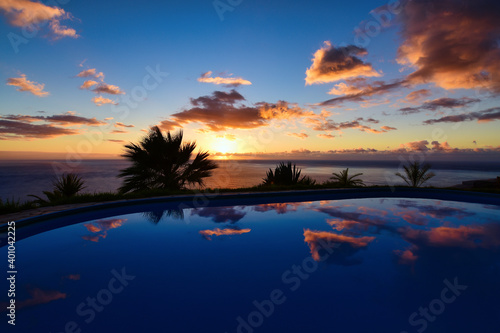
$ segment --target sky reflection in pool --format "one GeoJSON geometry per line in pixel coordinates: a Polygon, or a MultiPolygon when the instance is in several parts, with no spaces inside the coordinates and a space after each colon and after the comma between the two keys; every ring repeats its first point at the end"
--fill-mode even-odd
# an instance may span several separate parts
{"type": "MultiPolygon", "coordinates": [[[[378,198],[206,208],[147,212],[90,221],[53,230],[17,242],[17,312],[15,332],[110,332],[424,332],[494,332],[500,327],[500,227],[498,206],[420,199],[382,199],[378,198]]],[[[3,292],[0,301],[4,310],[7,296],[3,292]]],[[[4,311],[1,327],[8,327],[4,311]]],[[[5,246],[1,250],[2,258],[7,258],[5,246]]]]}

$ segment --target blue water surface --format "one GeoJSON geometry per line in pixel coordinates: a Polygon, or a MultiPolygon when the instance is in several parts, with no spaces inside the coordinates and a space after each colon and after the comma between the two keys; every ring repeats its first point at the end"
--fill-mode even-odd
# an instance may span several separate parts
{"type": "MultiPolygon", "coordinates": [[[[497,332],[500,325],[500,239],[499,206],[424,199],[371,199],[278,203],[249,206],[212,207],[162,210],[97,219],[44,232],[18,241],[16,245],[17,280],[16,285],[16,327],[9,325],[5,310],[0,325],[2,331],[37,332],[342,332],[497,332]]],[[[4,311],[8,300],[3,291],[0,298],[4,311]]],[[[0,251],[1,258],[8,258],[5,245],[0,251]]]]}

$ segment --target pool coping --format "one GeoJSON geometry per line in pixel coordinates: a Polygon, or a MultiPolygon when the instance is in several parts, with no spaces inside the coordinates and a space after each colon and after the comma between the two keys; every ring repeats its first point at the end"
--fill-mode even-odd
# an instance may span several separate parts
{"type": "MultiPolygon", "coordinates": [[[[411,198],[430,199],[500,205],[500,194],[496,194],[480,192],[466,192],[458,190],[448,190],[428,188],[399,188],[384,187],[378,188],[332,189],[279,191],[273,192],[249,192],[227,193],[200,193],[193,195],[182,195],[135,199],[123,200],[90,204],[74,208],[60,210],[17,220],[15,228],[20,228],[37,223],[54,219],[58,219],[84,213],[103,211],[123,207],[131,208],[143,205],[166,204],[178,204],[180,208],[197,208],[223,206],[239,206],[272,203],[277,203],[307,201],[373,198],[411,198]],[[197,204],[200,199],[205,204],[197,204]]],[[[8,221],[0,225],[0,233],[6,229],[8,221]]],[[[115,215],[121,215],[118,211],[115,215]]]]}

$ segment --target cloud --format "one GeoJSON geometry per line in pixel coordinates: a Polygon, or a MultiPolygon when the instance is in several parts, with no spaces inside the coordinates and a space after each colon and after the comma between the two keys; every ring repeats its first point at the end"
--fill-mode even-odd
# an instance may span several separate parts
{"type": "Polygon", "coordinates": [[[61,115],[43,116],[16,115],[0,116],[1,119],[13,120],[14,121],[29,122],[27,123],[33,122],[42,121],[64,125],[78,125],[99,126],[106,125],[106,122],[100,121],[95,118],[88,118],[74,115],[71,110],[66,113],[61,115]]]}
{"type": "Polygon", "coordinates": [[[423,99],[431,95],[433,93],[428,89],[421,89],[409,93],[403,101],[409,103],[414,104],[419,102],[423,99]]]}
{"type": "Polygon", "coordinates": [[[394,152],[434,152],[451,152],[453,151],[458,153],[459,149],[451,147],[448,142],[441,143],[437,141],[433,141],[430,143],[426,140],[420,140],[422,141],[417,141],[405,143],[400,145],[399,149],[394,150],[394,152]],[[430,148],[428,147],[429,143],[431,146],[430,148]]]}
{"type": "Polygon", "coordinates": [[[361,117],[351,121],[346,121],[338,123],[333,120],[322,117],[311,117],[303,121],[314,130],[319,131],[339,131],[347,129],[357,129],[361,131],[373,133],[378,134],[384,133],[392,130],[396,130],[396,128],[388,126],[382,126],[380,130],[374,129],[363,123],[379,123],[379,121],[372,118],[365,119],[361,117]]]}
{"type": "Polygon", "coordinates": [[[360,263],[361,259],[354,259],[350,258],[360,250],[367,247],[369,243],[373,241],[376,237],[352,237],[343,235],[339,235],[332,232],[320,231],[313,231],[305,228],[304,233],[304,241],[309,245],[312,258],[317,261],[320,261],[322,256],[320,250],[329,253],[327,261],[337,264],[347,266],[355,265],[360,263]]]}
{"type": "Polygon", "coordinates": [[[430,144],[429,143],[427,140],[420,140],[422,141],[417,141],[405,143],[400,145],[400,149],[408,151],[417,151],[421,152],[423,151],[427,151],[430,149],[426,146],[430,144]]]}
{"type": "Polygon", "coordinates": [[[399,88],[408,86],[408,81],[405,79],[401,80],[398,80],[391,83],[387,83],[383,81],[376,81],[372,83],[367,83],[364,81],[356,81],[353,86],[348,86],[344,84],[338,84],[336,89],[332,90],[336,94],[346,93],[345,95],[328,100],[318,104],[320,106],[333,106],[347,102],[361,102],[366,101],[366,97],[372,97],[370,96],[385,94],[399,88]]]}
{"type": "Polygon", "coordinates": [[[101,126],[107,123],[93,118],[87,118],[74,115],[71,111],[64,114],[47,116],[13,115],[0,116],[0,140],[7,140],[30,139],[41,139],[52,138],[64,135],[75,135],[81,133],[75,129],[71,129],[55,126],[53,124],[65,126],[81,125],[92,126],[101,126]],[[45,124],[32,124],[37,122],[45,122],[45,124]]]}
{"type": "Polygon", "coordinates": [[[77,34],[75,29],[64,26],[61,25],[59,20],[52,20],[49,25],[53,33],[57,36],[56,38],[69,37],[76,38],[80,36],[77,34]]]}
{"type": "Polygon", "coordinates": [[[229,86],[236,87],[240,85],[249,85],[253,84],[251,82],[240,77],[211,77],[212,73],[213,72],[209,71],[207,72],[202,74],[200,78],[198,78],[199,83],[200,82],[207,83],[212,83],[218,85],[223,84],[229,86]]]}
{"type": "Polygon", "coordinates": [[[374,70],[371,64],[363,62],[359,57],[367,55],[367,50],[353,45],[333,47],[330,42],[326,41],[321,49],[315,52],[312,65],[306,72],[306,78],[305,80],[307,85],[334,82],[360,76],[367,77],[378,77],[382,75],[374,70]]]}
{"type": "Polygon", "coordinates": [[[287,133],[288,136],[296,137],[300,139],[305,139],[309,137],[309,135],[305,133],[287,133]]]}
{"type": "MultiPolygon", "coordinates": [[[[167,120],[162,120],[158,126],[159,128],[164,131],[171,131],[177,128],[181,128],[182,126],[182,125],[175,121],[167,120]]],[[[143,131],[147,132],[149,131],[145,130],[143,131]]]]}
{"type": "Polygon", "coordinates": [[[104,93],[113,95],[124,94],[126,94],[117,86],[104,83],[99,83],[96,87],[91,90],[97,94],[99,94],[104,93]]]}
{"type": "Polygon", "coordinates": [[[330,134],[319,134],[318,137],[328,139],[334,139],[335,137],[334,135],[330,134]]]}
{"type": "Polygon", "coordinates": [[[114,134],[124,134],[128,133],[127,131],[123,130],[113,130],[109,133],[114,134]]]}
{"type": "Polygon", "coordinates": [[[437,123],[454,123],[477,120],[478,123],[494,121],[495,120],[500,120],[500,107],[495,107],[497,108],[492,108],[476,112],[464,113],[465,114],[446,116],[441,118],[435,119],[430,119],[423,122],[423,124],[427,125],[431,125],[437,123]]]}
{"type": "Polygon", "coordinates": [[[80,87],[80,89],[88,89],[92,87],[93,86],[98,84],[98,82],[93,80],[86,80],[80,87]]]}
{"type": "Polygon", "coordinates": [[[74,29],[61,25],[59,20],[71,18],[71,13],[66,13],[63,9],[56,7],[51,7],[43,4],[43,3],[26,0],[0,0],[0,11],[4,13],[10,24],[17,27],[28,27],[35,30],[34,25],[41,23],[45,21],[49,21],[49,27],[56,38],[67,37],[75,38],[79,37],[74,29]]]}
{"type": "Polygon", "coordinates": [[[480,99],[475,99],[464,97],[459,99],[451,98],[441,98],[430,101],[425,102],[425,103],[418,107],[411,107],[403,108],[399,110],[401,113],[406,115],[409,114],[418,113],[424,110],[435,111],[441,108],[447,108],[449,109],[465,107],[468,105],[480,102],[480,99]]]}
{"type": "MultiPolygon", "coordinates": [[[[265,119],[261,117],[259,108],[238,104],[246,99],[243,96],[234,90],[230,92],[215,91],[211,96],[203,96],[195,99],[191,99],[191,108],[181,112],[172,114],[173,122],[181,125],[196,122],[205,124],[210,131],[222,131],[228,128],[247,129],[256,128],[265,125],[265,119]]],[[[171,125],[169,122],[167,125],[171,125]]]]}
{"type": "Polygon", "coordinates": [[[115,127],[121,127],[132,128],[136,126],[132,125],[126,125],[120,122],[116,122],[115,125],[115,127]]]}
{"type": "Polygon", "coordinates": [[[117,143],[124,143],[127,141],[121,140],[113,139],[109,139],[106,141],[117,143]]]}
{"type": "Polygon", "coordinates": [[[260,111],[260,115],[263,119],[270,120],[276,119],[279,120],[289,120],[295,118],[310,116],[314,116],[314,112],[305,110],[300,107],[296,104],[291,103],[284,101],[279,101],[275,103],[269,103],[263,102],[257,103],[257,107],[258,107],[260,111]]]}
{"type": "Polygon", "coordinates": [[[104,74],[101,72],[97,73],[97,70],[94,68],[90,68],[92,69],[87,69],[82,71],[75,76],[80,77],[86,78],[87,77],[92,77],[103,80],[104,78],[104,74]]]}
{"type": "Polygon", "coordinates": [[[500,7],[496,0],[466,0],[458,2],[454,0],[446,0],[429,2],[428,0],[415,0],[406,2],[405,8],[400,17],[403,24],[402,31],[403,41],[398,50],[398,62],[416,70],[407,77],[413,83],[427,83],[432,82],[445,89],[460,89],[486,88],[500,94],[500,45],[498,41],[500,37],[500,26],[497,21],[500,16],[500,7]]]}
{"type": "Polygon", "coordinates": [[[90,232],[97,235],[87,236],[88,235],[82,236],[82,239],[87,240],[94,242],[98,242],[100,238],[107,238],[107,231],[117,228],[121,227],[128,219],[109,218],[111,219],[106,219],[98,220],[94,222],[83,224],[84,227],[90,232]]]}
{"type": "Polygon", "coordinates": [[[118,104],[118,103],[112,100],[101,96],[97,96],[97,97],[92,98],[92,102],[94,102],[97,106],[101,106],[105,104],[119,105],[118,104]]]}
{"type": "Polygon", "coordinates": [[[64,128],[46,124],[32,124],[19,121],[4,120],[0,119],[0,139],[4,140],[29,139],[37,138],[38,139],[42,139],[51,138],[64,135],[71,135],[80,134],[76,130],[64,128]]]}
{"type": "Polygon", "coordinates": [[[475,225],[470,226],[448,227],[444,226],[430,229],[431,230],[423,230],[407,228],[402,233],[403,238],[413,243],[417,243],[421,246],[442,247],[480,248],[495,248],[500,246],[500,241],[498,237],[500,230],[496,224],[487,224],[483,226],[475,225]]]}
{"type": "Polygon", "coordinates": [[[27,79],[25,74],[21,74],[21,77],[17,78],[8,78],[7,81],[7,85],[9,85],[19,87],[15,90],[23,92],[26,91],[31,93],[36,96],[40,97],[44,97],[50,94],[48,93],[50,92],[43,91],[45,85],[36,83],[37,82],[30,81],[27,79]]]}
{"type": "Polygon", "coordinates": [[[211,236],[225,236],[238,235],[246,233],[250,233],[251,229],[234,229],[228,228],[224,229],[216,228],[213,230],[202,230],[198,232],[202,235],[202,236],[208,240],[211,240],[211,236]]]}
{"type": "Polygon", "coordinates": [[[206,207],[204,208],[199,208],[192,211],[192,215],[197,215],[203,217],[211,218],[213,222],[218,223],[224,223],[228,222],[231,223],[235,223],[242,219],[246,214],[246,212],[233,207],[206,207]]]}

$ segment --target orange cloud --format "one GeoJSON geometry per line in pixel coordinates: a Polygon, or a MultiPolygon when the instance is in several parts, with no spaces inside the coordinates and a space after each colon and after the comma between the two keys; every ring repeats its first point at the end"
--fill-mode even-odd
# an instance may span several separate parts
{"type": "Polygon", "coordinates": [[[500,35],[498,20],[500,13],[496,0],[486,0],[482,1],[472,0],[461,1],[459,6],[455,0],[443,0],[430,3],[426,0],[416,0],[407,2],[401,16],[403,24],[402,35],[404,40],[398,50],[398,63],[417,69],[407,77],[414,83],[427,83],[432,82],[445,89],[464,89],[485,88],[500,94],[500,48],[498,42],[500,35]]]}
{"type": "Polygon", "coordinates": [[[318,137],[326,139],[334,139],[335,137],[335,135],[329,134],[319,134],[318,137]]]}
{"type": "Polygon", "coordinates": [[[126,125],[120,122],[116,122],[115,125],[115,127],[119,127],[132,128],[136,126],[132,125],[126,125]]]}
{"type": "Polygon", "coordinates": [[[127,131],[123,130],[114,130],[109,133],[114,134],[124,134],[128,133],[127,131]]]}
{"type": "Polygon", "coordinates": [[[72,16],[60,8],[47,6],[42,3],[26,0],[0,0],[0,11],[4,13],[11,25],[18,27],[29,27],[45,21],[50,21],[49,27],[57,38],[64,37],[70,37],[75,38],[79,37],[74,29],[63,26],[60,25],[60,20],[69,18],[72,16]]]}
{"type": "Polygon", "coordinates": [[[418,258],[418,256],[413,253],[412,250],[407,250],[403,251],[399,250],[394,250],[394,252],[399,258],[398,263],[401,264],[411,265],[415,263],[418,258]]]}
{"type": "Polygon", "coordinates": [[[198,78],[199,83],[200,82],[207,83],[212,83],[218,85],[223,84],[229,86],[249,85],[253,84],[251,82],[240,77],[211,77],[212,73],[213,72],[209,71],[207,72],[202,74],[200,78],[198,78]]]}
{"type": "Polygon", "coordinates": [[[404,102],[414,104],[419,102],[424,99],[424,98],[429,96],[432,94],[430,90],[426,89],[422,89],[411,92],[407,95],[404,101],[404,102]]]}
{"type": "Polygon", "coordinates": [[[333,47],[329,41],[326,41],[321,49],[315,52],[312,65],[306,72],[306,78],[305,80],[307,85],[333,82],[361,76],[366,77],[378,77],[382,75],[374,70],[371,64],[363,62],[359,57],[367,55],[367,50],[353,45],[333,47]]]}
{"type": "Polygon", "coordinates": [[[98,82],[93,80],[86,80],[80,87],[80,89],[88,89],[92,87],[93,86],[98,84],[98,82]]]}
{"type": "Polygon", "coordinates": [[[104,83],[99,83],[92,91],[99,94],[104,93],[113,95],[124,94],[126,94],[117,86],[104,83]]]}
{"type": "Polygon", "coordinates": [[[377,95],[386,94],[392,91],[409,85],[406,79],[396,81],[389,83],[382,81],[376,81],[372,83],[367,83],[365,79],[358,79],[354,80],[350,79],[346,81],[352,86],[348,86],[344,84],[337,85],[330,93],[337,94],[345,94],[342,96],[333,98],[318,104],[320,106],[332,106],[341,105],[346,102],[367,102],[367,97],[371,97],[377,95]]]}
{"type": "Polygon", "coordinates": [[[50,23],[50,27],[52,31],[57,37],[57,38],[68,37],[76,38],[80,36],[77,34],[75,29],[67,27],[68,26],[61,26],[60,21],[58,20],[52,20],[50,23]]]}
{"type": "Polygon", "coordinates": [[[104,80],[104,74],[101,72],[97,73],[96,69],[95,68],[91,68],[91,69],[84,70],[77,74],[76,76],[79,77],[94,77],[102,80],[103,78],[104,80]]]}
{"type": "Polygon", "coordinates": [[[277,212],[279,214],[284,214],[288,212],[296,211],[298,207],[299,207],[306,203],[273,203],[271,204],[261,204],[254,207],[254,210],[260,212],[264,212],[273,210],[277,212]]]}
{"type": "Polygon", "coordinates": [[[198,232],[204,237],[209,240],[211,240],[211,236],[222,236],[237,235],[241,234],[248,233],[252,230],[250,229],[228,229],[230,228],[222,229],[216,228],[213,230],[202,230],[198,232]]]}
{"type": "Polygon", "coordinates": [[[35,288],[29,291],[32,298],[23,301],[17,302],[17,309],[48,303],[55,300],[61,299],[65,299],[67,295],[58,291],[47,291],[37,288],[35,288]]]}
{"type": "Polygon", "coordinates": [[[117,219],[115,218],[113,219],[98,220],[94,222],[84,224],[84,226],[89,232],[97,234],[97,235],[86,236],[82,236],[82,239],[89,240],[89,241],[98,242],[100,238],[107,238],[107,231],[113,229],[120,227],[128,220],[126,219],[117,219]]]}
{"type": "Polygon", "coordinates": [[[118,104],[118,103],[112,100],[101,96],[97,96],[97,97],[92,98],[92,102],[94,102],[97,106],[101,106],[105,104],[119,105],[118,104]]]}
{"type": "Polygon", "coordinates": [[[36,83],[37,82],[30,81],[27,79],[25,74],[21,74],[21,77],[17,78],[8,78],[7,82],[7,86],[8,85],[19,87],[15,90],[23,92],[26,91],[31,93],[36,96],[40,97],[44,97],[50,94],[48,93],[50,92],[43,91],[45,85],[36,83]]]}
{"type": "Polygon", "coordinates": [[[305,133],[287,133],[288,136],[296,137],[300,139],[305,139],[309,137],[309,135],[305,133]]]}
{"type": "Polygon", "coordinates": [[[498,226],[482,226],[474,225],[472,226],[459,226],[458,228],[446,227],[439,227],[428,230],[418,230],[409,228],[404,230],[402,234],[404,238],[412,242],[424,243],[425,245],[439,247],[451,247],[474,248],[487,248],[500,246],[500,240],[498,237],[498,226]],[[496,228],[496,232],[492,230],[492,228],[496,228]]]}

